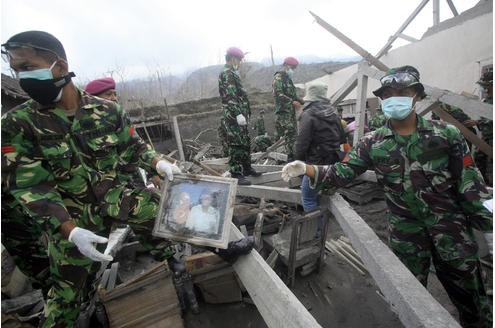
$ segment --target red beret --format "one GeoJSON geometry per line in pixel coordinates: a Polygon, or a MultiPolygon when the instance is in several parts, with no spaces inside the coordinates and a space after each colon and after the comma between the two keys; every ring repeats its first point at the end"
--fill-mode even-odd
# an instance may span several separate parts
{"type": "Polygon", "coordinates": [[[111,89],[115,89],[116,85],[116,84],[113,78],[109,77],[110,78],[103,78],[95,80],[89,82],[85,88],[85,91],[92,95],[97,95],[107,90],[111,89]]]}
{"type": "Polygon", "coordinates": [[[284,59],[284,64],[294,66],[298,66],[299,64],[298,60],[296,58],[292,57],[288,57],[284,59]]]}
{"type": "Polygon", "coordinates": [[[246,53],[245,53],[241,50],[238,48],[235,47],[231,47],[227,49],[226,54],[234,56],[242,60],[244,57],[246,53]]]}

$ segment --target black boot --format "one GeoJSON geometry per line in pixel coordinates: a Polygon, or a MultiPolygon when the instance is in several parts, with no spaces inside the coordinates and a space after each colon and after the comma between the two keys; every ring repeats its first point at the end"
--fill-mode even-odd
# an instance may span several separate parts
{"type": "Polygon", "coordinates": [[[236,173],[232,173],[231,175],[233,179],[234,178],[238,180],[238,185],[251,185],[251,183],[246,177],[241,174],[236,173]]]}
{"type": "Polygon", "coordinates": [[[234,263],[240,255],[244,255],[249,253],[252,249],[254,245],[254,236],[249,236],[239,240],[230,242],[228,244],[228,249],[220,249],[213,251],[225,261],[230,263],[234,263]]]}

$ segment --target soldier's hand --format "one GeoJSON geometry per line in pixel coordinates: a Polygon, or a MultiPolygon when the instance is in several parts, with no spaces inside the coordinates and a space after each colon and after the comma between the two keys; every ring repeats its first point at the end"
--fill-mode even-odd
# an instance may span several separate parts
{"type": "Polygon", "coordinates": [[[288,182],[291,178],[306,174],[306,164],[300,160],[296,160],[285,165],[282,170],[282,178],[283,180],[288,182]]]}
{"type": "Polygon", "coordinates": [[[302,106],[302,104],[298,101],[292,101],[292,104],[296,110],[299,110],[302,106]]]}
{"type": "Polygon", "coordinates": [[[82,254],[94,261],[100,261],[98,262],[108,261],[112,261],[113,257],[110,255],[106,255],[96,250],[95,245],[97,243],[107,243],[108,239],[104,237],[99,236],[88,230],[77,227],[74,227],[70,233],[68,240],[76,245],[80,252],[82,254]]]}
{"type": "Polygon", "coordinates": [[[170,182],[173,180],[173,174],[182,172],[180,168],[175,164],[169,163],[169,162],[165,160],[161,160],[157,162],[156,167],[156,171],[162,176],[167,176],[170,182]]]}
{"type": "Polygon", "coordinates": [[[236,119],[239,126],[243,126],[247,125],[247,121],[244,115],[240,114],[236,116],[236,119]]]}

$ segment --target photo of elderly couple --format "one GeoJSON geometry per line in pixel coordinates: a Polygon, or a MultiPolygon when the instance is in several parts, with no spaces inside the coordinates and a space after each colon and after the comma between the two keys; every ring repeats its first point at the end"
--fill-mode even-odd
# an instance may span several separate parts
{"type": "Polygon", "coordinates": [[[228,240],[228,229],[232,216],[232,206],[235,196],[236,185],[232,179],[218,177],[210,178],[187,177],[179,174],[173,181],[169,181],[163,192],[160,203],[160,209],[155,226],[154,234],[160,236],[176,240],[181,240],[200,245],[223,246],[228,240]]]}

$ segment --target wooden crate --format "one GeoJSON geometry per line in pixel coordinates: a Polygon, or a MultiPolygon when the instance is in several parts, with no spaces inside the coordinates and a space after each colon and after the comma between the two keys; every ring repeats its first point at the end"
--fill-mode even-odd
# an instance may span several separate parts
{"type": "Polygon", "coordinates": [[[239,302],[242,301],[242,296],[241,289],[234,275],[231,271],[230,273],[215,277],[211,279],[203,281],[197,283],[200,289],[206,303],[210,303],[214,304],[223,303],[239,302]]]}
{"type": "Polygon", "coordinates": [[[156,328],[161,327],[180,328],[184,327],[180,311],[180,306],[170,272],[165,261],[158,265],[109,291],[99,289],[100,297],[105,307],[111,328],[137,327],[156,328]]]}

